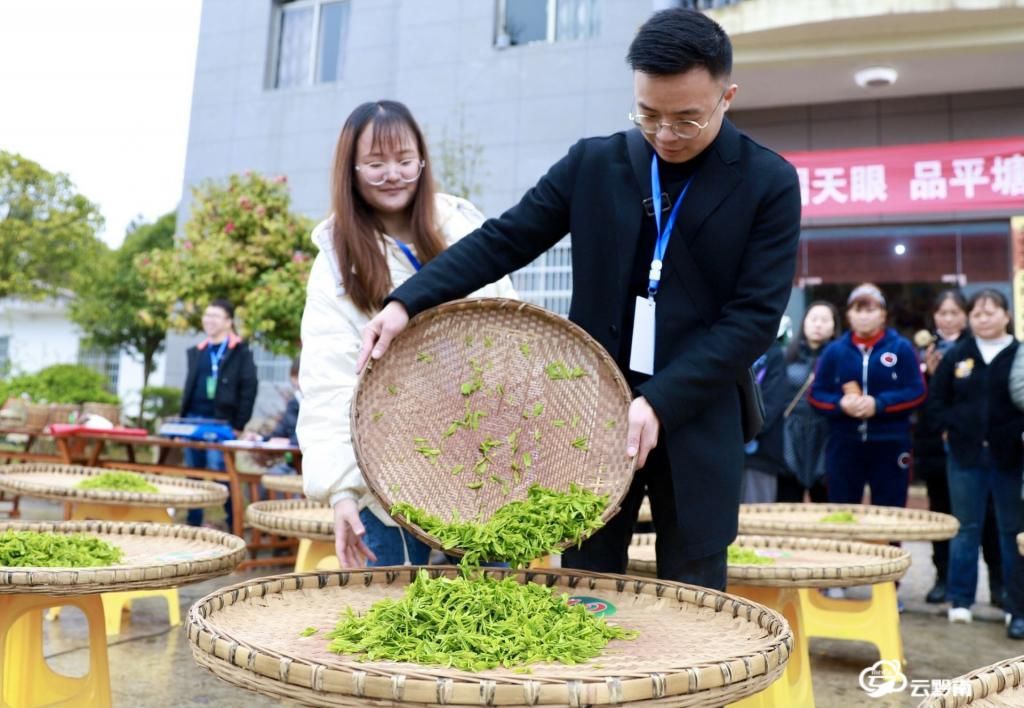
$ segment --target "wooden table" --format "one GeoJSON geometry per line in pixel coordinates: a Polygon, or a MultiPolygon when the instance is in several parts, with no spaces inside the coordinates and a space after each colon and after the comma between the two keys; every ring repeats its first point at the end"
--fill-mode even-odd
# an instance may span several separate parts
{"type": "MultiPolygon", "coordinates": [[[[71,435],[56,435],[35,431],[24,452],[0,452],[0,460],[5,456],[14,460],[55,461],[64,463],[198,478],[225,483],[229,488],[233,519],[231,533],[246,539],[245,512],[245,490],[252,501],[265,499],[260,481],[262,474],[239,471],[235,456],[239,451],[281,456],[291,453],[294,467],[301,473],[301,449],[293,446],[268,446],[257,444],[228,444],[175,439],[158,436],[121,435],[103,430],[79,431],[71,435]],[[171,450],[187,448],[219,451],[223,453],[225,470],[221,471],[197,468],[167,463],[171,450]],[[29,450],[38,439],[52,439],[56,445],[56,454],[33,453],[29,450]],[[140,447],[156,450],[156,462],[141,461],[135,450],[140,447]],[[124,448],[128,460],[111,458],[112,448],[124,448]]],[[[295,562],[296,539],[273,536],[249,526],[248,548],[250,557],[241,563],[240,568],[271,565],[289,565],[295,562]],[[258,558],[259,551],[273,551],[285,548],[292,552],[286,555],[258,558]]],[[[26,434],[30,431],[0,429],[0,434],[15,432],[26,434]]]]}

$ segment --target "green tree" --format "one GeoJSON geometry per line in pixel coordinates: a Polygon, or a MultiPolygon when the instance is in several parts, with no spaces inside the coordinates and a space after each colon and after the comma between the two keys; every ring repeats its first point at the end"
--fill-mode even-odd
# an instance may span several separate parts
{"type": "Polygon", "coordinates": [[[290,197],[285,177],[271,179],[249,172],[230,176],[225,183],[207,182],[193,190],[192,218],[184,225],[184,236],[172,250],[155,252],[149,262],[139,265],[147,284],[147,295],[176,329],[199,328],[203,309],[212,299],[226,298],[236,305],[236,318],[243,336],[251,337],[273,352],[292,355],[297,351],[305,287],[311,264],[309,234],[314,222],[290,210],[290,197]]]}
{"type": "Polygon", "coordinates": [[[141,388],[140,417],[144,409],[147,386],[158,355],[164,347],[168,325],[167,313],[148,297],[145,278],[140,269],[159,252],[173,248],[176,219],[175,213],[167,213],[153,223],[131,223],[121,248],[103,254],[86,267],[80,269],[73,283],[76,294],[70,308],[70,318],[83,329],[87,346],[124,351],[140,359],[143,365],[143,379],[141,388]]]}
{"type": "Polygon", "coordinates": [[[438,188],[442,191],[471,201],[480,196],[483,158],[484,149],[474,136],[466,131],[464,112],[461,105],[457,112],[457,120],[453,136],[446,126],[442,131],[441,139],[437,142],[434,152],[435,178],[438,188]]]}
{"type": "Polygon", "coordinates": [[[38,164],[17,154],[0,150],[0,298],[13,297],[36,300],[61,294],[66,289],[69,278],[82,264],[93,262],[106,249],[96,235],[103,222],[96,205],[77,192],[66,174],[49,172],[38,164]]]}

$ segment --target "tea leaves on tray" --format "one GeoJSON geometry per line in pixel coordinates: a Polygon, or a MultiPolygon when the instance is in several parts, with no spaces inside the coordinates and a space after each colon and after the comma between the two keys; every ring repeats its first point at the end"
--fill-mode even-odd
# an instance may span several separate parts
{"type": "Polygon", "coordinates": [[[727,563],[735,565],[766,565],[775,564],[775,559],[759,555],[756,550],[733,545],[729,545],[727,551],[727,563]]]}
{"type": "Polygon", "coordinates": [[[122,550],[97,538],[79,534],[74,535],[28,531],[7,530],[0,533],[0,567],[89,567],[114,565],[122,561],[122,550]]]}
{"type": "Polygon", "coordinates": [[[403,661],[478,671],[499,667],[519,667],[538,662],[559,662],[570,665],[586,661],[598,655],[610,639],[633,639],[637,634],[612,625],[588,612],[583,604],[569,605],[567,595],[556,596],[548,587],[534,583],[520,583],[514,578],[498,580],[488,576],[470,579],[464,577],[431,579],[426,570],[420,570],[402,598],[377,601],[365,614],[359,615],[348,608],[334,630],[325,635],[331,640],[329,649],[340,654],[355,654],[366,660],[403,661]]]}
{"type": "Polygon", "coordinates": [[[90,489],[147,493],[155,493],[159,491],[157,487],[149,482],[141,475],[135,473],[122,471],[109,471],[95,476],[89,477],[81,481],[75,486],[80,489],[90,489]]]}
{"type": "Polygon", "coordinates": [[[821,522],[830,523],[855,523],[857,520],[854,514],[849,511],[838,511],[825,516],[820,519],[821,522]]]}
{"type": "MultiPolygon", "coordinates": [[[[534,484],[529,489],[525,500],[511,502],[500,507],[484,522],[452,520],[446,522],[408,503],[397,503],[391,509],[392,515],[401,515],[437,539],[445,550],[458,549],[465,553],[461,564],[465,572],[476,570],[482,561],[506,561],[514,568],[523,567],[533,560],[556,551],[563,541],[568,540],[575,544],[602,526],[601,516],[609,498],[571,483],[569,492],[557,492],[534,484]]],[[[476,490],[484,485],[473,483],[469,487],[476,490]]]]}

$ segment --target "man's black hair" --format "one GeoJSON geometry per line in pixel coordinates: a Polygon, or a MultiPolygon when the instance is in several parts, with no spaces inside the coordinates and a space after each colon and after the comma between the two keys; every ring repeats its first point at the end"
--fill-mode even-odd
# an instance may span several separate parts
{"type": "Polygon", "coordinates": [[[218,298],[211,301],[208,306],[211,307],[216,307],[222,309],[227,315],[229,319],[234,319],[234,315],[235,309],[232,303],[226,299],[218,298]]]}
{"type": "Polygon", "coordinates": [[[642,25],[628,50],[627,61],[633,70],[656,76],[666,76],[684,73],[696,68],[705,68],[714,79],[727,79],[732,73],[732,48],[730,39],[719,24],[698,11],[680,8],[672,8],[655,13],[642,25]]]}

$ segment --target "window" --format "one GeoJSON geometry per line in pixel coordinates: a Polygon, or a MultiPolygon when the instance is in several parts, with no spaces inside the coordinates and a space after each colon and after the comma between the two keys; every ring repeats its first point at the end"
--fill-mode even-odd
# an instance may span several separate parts
{"type": "Polygon", "coordinates": [[[9,374],[11,365],[10,358],[10,336],[4,335],[0,337],[0,377],[4,377],[9,374]]]}
{"type": "Polygon", "coordinates": [[[599,35],[598,0],[498,0],[498,25],[495,44],[500,47],[519,45],[534,42],[548,42],[589,38],[599,35]]]}
{"type": "Polygon", "coordinates": [[[271,53],[273,70],[272,85],[276,88],[283,88],[339,81],[341,77],[344,58],[343,48],[349,17],[349,1],[295,0],[290,2],[279,2],[275,8],[273,40],[271,53]]]}
{"type": "Polygon", "coordinates": [[[105,350],[93,348],[79,347],[78,363],[86,366],[104,375],[108,381],[106,387],[109,392],[116,394],[118,390],[119,376],[120,354],[119,350],[105,350]]]}
{"type": "Polygon", "coordinates": [[[572,291],[572,269],[570,240],[568,236],[531,264],[512,274],[512,281],[519,295],[523,300],[543,307],[564,316],[568,314],[572,291]]]}
{"type": "Polygon", "coordinates": [[[258,380],[262,383],[289,383],[289,378],[292,360],[288,356],[275,355],[257,344],[251,344],[255,364],[256,364],[258,380]]]}

